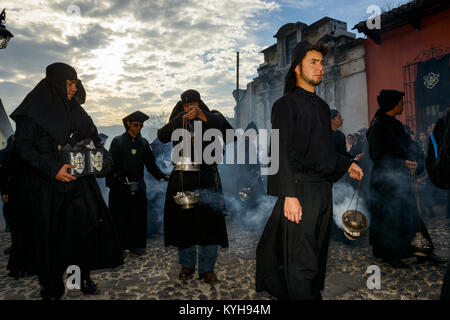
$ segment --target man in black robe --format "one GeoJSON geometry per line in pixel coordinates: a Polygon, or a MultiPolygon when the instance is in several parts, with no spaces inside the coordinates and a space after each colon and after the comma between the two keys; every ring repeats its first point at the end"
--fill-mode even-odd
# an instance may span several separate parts
{"type": "MultiPolygon", "coordinates": [[[[410,266],[401,260],[412,256],[414,252],[410,244],[418,231],[428,240],[432,248],[434,247],[427,229],[418,212],[412,182],[413,172],[420,174],[424,168],[424,159],[420,155],[420,147],[413,143],[403,124],[394,116],[401,115],[403,111],[403,99],[404,93],[394,90],[382,90],[377,98],[380,108],[376,113],[370,125],[367,135],[370,157],[374,163],[371,176],[369,209],[371,213],[370,242],[375,257],[380,258],[389,263],[394,267],[406,268],[410,266]]],[[[418,257],[419,262],[430,261],[436,263],[446,262],[430,252],[427,257],[418,257]]]]}
{"type": "Polygon", "coordinates": [[[324,287],[326,264],[332,217],[332,184],[349,171],[351,177],[361,179],[363,174],[359,167],[348,159],[335,151],[331,134],[330,110],[326,102],[315,94],[315,88],[322,81],[324,70],[324,56],[329,49],[321,44],[312,45],[306,41],[296,45],[292,53],[292,63],[286,77],[284,96],[275,102],[272,109],[272,130],[279,129],[279,141],[271,141],[272,144],[279,142],[279,169],[277,173],[268,177],[268,194],[277,196],[278,200],[264,230],[257,248],[256,275],[256,291],[264,290],[279,299],[321,299],[321,291],[324,287]]]}
{"type": "Polygon", "coordinates": [[[147,239],[147,207],[146,184],[144,180],[144,166],[157,180],[168,179],[164,173],[160,170],[156,164],[154,155],[147,140],[141,135],[141,131],[143,124],[149,117],[140,111],[137,111],[122,119],[126,132],[121,135],[114,138],[112,142],[109,150],[113,160],[113,169],[112,173],[108,178],[107,184],[110,189],[109,198],[109,208],[118,228],[122,250],[127,250],[141,256],[145,251],[147,239]]]}
{"type": "Polygon", "coordinates": [[[101,147],[96,127],[92,120],[80,104],[84,103],[86,94],[74,68],[64,63],[53,63],[46,68],[46,76],[26,97],[19,107],[10,116],[16,123],[16,139],[15,143],[19,157],[27,165],[21,171],[25,175],[19,198],[27,206],[34,230],[38,277],[43,289],[40,296],[45,299],[60,299],[65,290],[62,276],[69,265],[77,265],[81,270],[81,289],[84,294],[97,293],[97,286],[90,278],[90,270],[115,267],[123,262],[114,225],[93,174],[82,175],[75,177],[66,170],[71,169],[84,170],[81,159],[74,165],[64,157],[66,148],[74,148],[90,141],[103,153],[102,165],[96,162],[94,167],[101,169],[100,175],[106,174],[110,170],[111,160],[108,152],[101,147]]]}
{"type": "Polygon", "coordinates": [[[10,251],[10,256],[8,261],[7,270],[9,270],[8,276],[17,279],[32,275],[36,273],[36,253],[34,247],[34,231],[29,207],[27,207],[28,202],[23,192],[25,177],[23,168],[24,164],[19,157],[15,143],[15,137],[13,134],[9,139],[0,170],[0,187],[4,204],[4,211],[7,212],[11,227],[11,239],[12,245],[10,251]]]}
{"type": "MultiPolygon", "coordinates": [[[[192,278],[196,268],[196,245],[200,246],[198,251],[199,257],[198,270],[199,278],[207,283],[217,283],[217,277],[214,272],[218,246],[228,247],[228,240],[224,213],[225,206],[220,178],[216,163],[208,164],[202,161],[200,165],[200,171],[178,171],[174,169],[171,173],[167,190],[164,211],[164,232],[165,246],[175,245],[179,250],[179,261],[182,267],[179,277],[182,280],[192,278]],[[200,192],[200,200],[190,209],[183,209],[175,202],[174,197],[180,191],[196,191],[200,192]]],[[[233,129],[221,112],[209,109],[201,99],[198,91],[188,90],[181,95],[181,99],[172,111],[168,124],[158,130],[158,139],[165,144],[171,141],[172,134],[176,129],[185,128],[191,132],[195,122],[201,121],[202,129],[202,137],[207,129],[219,129],[225,138],[225,129],[233,129]]],[[[199,151],[203,152],[208,143],[202,141],[202,147],[199,151]]],[[[173,142],[175,148],[181,141],[181,139],[173,142]]],[[[192,163],[195,159],[194,153],[191,152],[192,163]]]]}

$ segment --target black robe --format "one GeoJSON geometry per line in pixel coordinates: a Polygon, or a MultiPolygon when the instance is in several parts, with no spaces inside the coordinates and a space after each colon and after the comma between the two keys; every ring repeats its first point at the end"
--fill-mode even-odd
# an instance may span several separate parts
{"type": "Polygon", "coordinates": [[[268,177],[268,193],[279,198],[267,223],[257,248],[256,275],[256,291],[265,290],[280,299],[321,299],[320,291],[324,288],[325,273],[332,215],[332,184],[345,174],[352,162],[336,152],[332,141],[329,106],[320,97],[300,87],[296,87],[274,103],[272,111],[272,129],[279,129],[279,169],[277,174],[268,177]],[[303,211],[302,219],[298,225],[284,217],[284,197],[298,197],[303,211]]]}
{"type": "MultiPolygon", "coordinates": [[[[208,165],[202,162],[200,172],[183,172],[182,175],[184,191],[199,191],[201,200],[191,209],[183,209],[175,203],[174,196],[181,191],[181,172],[173,170],[170,175],[165,201],[164,212],[164,237],[166,246],[172,245],[182,249],[195,245],[220,245],[228,248],[228,239],[224,214],[225,210],[225,205],[219,173],[216,164],[208,165]]],[[[208,129],[213,128],[221,130],[223,138],[226,130],[232,128],[222,114],[217,111],[210,111],[201,103],[202,110],[207,118],[207,122],[202,122],[203,133],[208,129]]],[[[175,109],[168,124],[158,130],[158,139],[164,143],[170,142],[173,131],[178,128],[182,128],[182,118],[185,113],[175,109]]],[[[203,141],[202,148],[202,154],[208,143],[203,141]]],[[[181,142],[176,140],[174,147],[181,142]]]]}
{"type": "MultiPolygon", "coordinates": [[[[95,124],[74,97],[70,102],[64,94],[65,80],[59,89],[47,79],[43,79],[33,90],[11,116],[16,123],[16,139],[15,143],[19,156],[25,164],[24,174],[26,180],[19,196],[29,210],[29,216],[33,224],[39,281],[50,292],[61,294],[63,291],[62,274],[69,265],[77,265],[83,270],[92,270],[119,266],[123,261],[115,228],[111,217],[98,186],[94,175],[85,176],[68,183],[58,181],[55,177],[64,163],[59,155],[58,146],[73,145],[87,138],[91,138],[97,148],[102,148],[95,124]]],[[[108,171],[111,164],[109,153],[103,149],[104,157],[104,172],[108,171]]]]}
{"type": "Polygon", "coordinates": [[[369,209],[371,213],[370,230],[370,243],[373,248],[373,253],[376,257],[390,260],[410,257],[413,253],[409,244],[419,229],[426,238],[431,241],[426,227],[418,214],[414,192],[412,184],[410,169],[405,166],[405,160],[418,161],[417,175],[421,173],[424,168],[423,156],[421,156],[420,146],[412,141],[401,122],[379,110],[376,114],[367,133],[370,157],[374,163],[371,176],[369,209]]]}
{"type": "Polygon", "coordinates": [[[34,229],[32,218],[30,212],[29,202],[26,188],[28,180],[25,167],[18,154],[15,144],[13,144],[6,154],[2,165],[0,178],[1,182],[1,192],[8,195],[8,203],[4,203],[4,208],[8,213],[10,221],[12,246],[7,268],[13,274],[24,273],[24,275],[32,275],[36,273],[36,257],[34,229]]]}
{"type": "Polygon", "coordinates": [[[147,140],[139,134],[135,139],[126,132],[121,135],[114,138],[112,142],[109,150],[113,160],[113,172],[108,178],[107,184],[110,189],[109,198],[109,208],[114,219],[118,230],[122,249],[128,249],[145,248],[147,240],[147,203],[146,184],[144,180],[144,167],[158,180],[164,179],[165,175],[156,164],[154,155],[147,140]],[[125,184],[125,177],[127,177],[129,182],[135,182],[139,183],[139,189],[133,196],[129,191],[129,187],[125,184]]]}

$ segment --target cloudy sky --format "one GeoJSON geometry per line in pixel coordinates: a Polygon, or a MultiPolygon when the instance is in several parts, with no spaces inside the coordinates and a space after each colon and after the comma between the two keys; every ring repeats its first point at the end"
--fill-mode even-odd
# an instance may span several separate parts
{"type": "Polygon", "coordinates": [[[77,1],[3,0],[0,6],[7,9],[7,27],[14,35],[7,49],[0,51],[0,96],[9,115],[30,90],[43,78],[47,64],[59,61],[68,63],[76,67],[87,91],[87,101],[84,106],[98,126],[119,124],[122,117],[136,110],[151,113],[170,112],[184,90],[192,88],[199,90],[206,104],[233,118],[234,101],[232,94],[235,84],[236,51],[241,51],[240,79],[241,89],[257,75],[257,68],[263,61],[262,49],[275,43],[273,36],[281,26],[287,23],[299,21],[310,24],[326,16],[347,22],[349,31],[358,22],[368,18],[367,8],[374,3],[382,8],[396,6],[409,1],[369,0],[125,0],[81,0],[77,1]]]}

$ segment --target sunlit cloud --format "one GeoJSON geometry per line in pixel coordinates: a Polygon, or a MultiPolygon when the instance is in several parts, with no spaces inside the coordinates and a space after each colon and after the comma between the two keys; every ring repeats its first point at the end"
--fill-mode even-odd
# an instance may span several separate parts
{"type": "MultiPolygon", "coordinates": [[[[87,90],[88,95],[85,107],[99,125],[112,125],[128,113],[138,109],[148,113],[170,112],[184,90],[192,88],[199,90],[208,106],[232,117],[235,103],[232,94],[235,84],[236,50],[241,52],[241,80],[248,83],[256,74],[257,67],[262,63],[261,46],[248,41],[252,33],[263,25],[257,18],[261,14],[278,10],[280,6],[275,1],[263,0],[202,1],[186,0],[142,1],[138,0],[120,1],[32,1],[7,1],[1,4],[8,9],[7,21],[15,36],[4,55],[10,68],[0,67],[1,81],[15,83],[29,91],[44,75],[46,64],[58,61],[70,63],[76,68],[87,90]],[[21,54],[15,55],[16,50],[22,50],[21,54]],[[40,51],[33,59],[36,49],[40,51]]],[[[15,96],[2,97],[7,107],[7,112],[11,112],[23,99],[26,92],[21,92],[15,96]]]]}

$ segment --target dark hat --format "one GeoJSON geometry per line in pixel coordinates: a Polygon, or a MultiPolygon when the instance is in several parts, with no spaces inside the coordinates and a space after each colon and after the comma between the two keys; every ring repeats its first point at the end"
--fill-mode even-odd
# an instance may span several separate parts
{"type": "Polygon", "coordinates": [[[333,120],[339,113],[339,111],[335,109],[331,109],[330,112],[330,120],[333,120]]]}
{"type": "Polygon", "coordinates": [[[142,123],[149,119],[149,116],[148,116],[140,111],[136,111],[122,119],[124,125],[127,131],[129,128],[127,125],[127,121],[132,122],[140,122],[142,123]]]}
{"type": "Polygon", "coordinates": [[[396,105],[397,106],[405,94],[406,93],[395,90],[386,90],[382,89],[377,98],[378,103],[379,107],[382,111],[386,112],[393,109],[396,105]]]}
{"type": "Polygon", "coordinates": [[[181,100],[183,103],[196,102],[194,101],[200,102],[201,100],[200,94],[198,91],[190,89],[186,91],[181,94],[181,100]]]}

